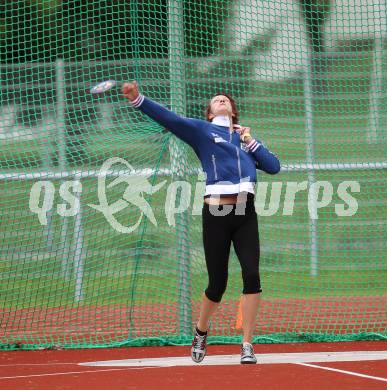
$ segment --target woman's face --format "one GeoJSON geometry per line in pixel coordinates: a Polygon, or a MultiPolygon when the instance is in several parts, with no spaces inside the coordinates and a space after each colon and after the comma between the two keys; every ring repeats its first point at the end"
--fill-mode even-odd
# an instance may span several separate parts
{"type": "Polygon", "coordinates": [[[211,120],[215,117],[220,115],[227,116],[233,116],[232,106],[230,101],[229,98],[223,95],[217,95],[212,99],[210,103],[211,111],[209,117],[210,121],[211,120]]]}

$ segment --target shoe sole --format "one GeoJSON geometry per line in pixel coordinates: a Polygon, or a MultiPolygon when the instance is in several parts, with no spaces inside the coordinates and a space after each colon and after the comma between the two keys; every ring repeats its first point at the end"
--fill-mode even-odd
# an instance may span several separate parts
{"type": "Polygon", "coordinates": [[[255,360],[241,360],[241,364],[257,364],[257,361],[255,360]]]}
{"type": "Polygon", "coordinates": [[[204,358],[200,360],[194,360],[191,356],[191,358],[194,363],[201,363],[204,359],[204,358]]]}
{"type": "Polygon", "coordinates": [[[194,359],[192,355],[191,354],[191,358],[193,362],[197,363],[201,363],[204,359],[205,356],[199,360],[194,359]]]}

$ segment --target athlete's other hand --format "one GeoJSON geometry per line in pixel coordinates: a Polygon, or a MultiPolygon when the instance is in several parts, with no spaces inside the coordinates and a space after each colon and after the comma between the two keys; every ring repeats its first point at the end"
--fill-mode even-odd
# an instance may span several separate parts
{"type": "Polygon", "coordinates": [[[252,138],[250,132],[251,132],[251,128],[249,127],[239,126],[235,128],[235,129],[239,134],[242,141],[245,141],[247,139],[252,138]]]}

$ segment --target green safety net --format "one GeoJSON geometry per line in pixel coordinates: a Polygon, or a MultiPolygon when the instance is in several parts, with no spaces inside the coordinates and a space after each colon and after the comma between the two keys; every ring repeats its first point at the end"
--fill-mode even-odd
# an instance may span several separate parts
{"type": "MultiPolygon", "coordinates": [[[[386,205],[387,51],[386,2],[382,0],[191,0],[128,1],[14,0],[2,6],[0,13],[1,96],[0,111],[0,349],[62,348],[146,345],[189,344],[207,279],[201,236],[201,212],[204,183],[199,161],[191,149],[133,107],[121,95],[119,84],[136,78],[142,93],[184,116],[202,118],[206,104],[216,92],[227,92],[237,100],[241,125],[251,127],[253,135],[264,142],[281,159],[282,171],[275,177],[259,172],[256,199],[261,245],[260,266],[263,294],[253,341],[258,343],[386,339],[386,289],[387,209],[386,205]],[[90,87],[106,79],[115,79],[119,86],[101,95],[91,95],[90,87]]],[[[238,312],[242,286],[240,266],[232,248],[227,291],[212,323],[209,343],[235,343],[241,340],[238,312]]]]}

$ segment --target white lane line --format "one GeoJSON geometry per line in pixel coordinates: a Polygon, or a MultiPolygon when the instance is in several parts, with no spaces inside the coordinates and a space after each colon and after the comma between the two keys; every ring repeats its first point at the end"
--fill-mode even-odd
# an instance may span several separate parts
{"type": "Polygon", "coordinates": [[[72,365],[76,366],[79,364],[76,362],[71,362],[73,363],[68,362],[64,362],[62,363],[24,363],[6,364],[0,364],[0,368],[3,367],[8,367],[27,366],[55,366],[60,365],[58,366],[65,365],[72,365]]]}
{"type": "Polygon", "coordinates": [[[332,368],[331,367],[321,366],[305,363],[293,363],[296,365],[306,366],[309,367],[316,368],[324,370],[332,371],[336,372],[365,378],[370,379],[378,380],[380,381],[387,382],[387,378],[385,378],[373,376],[362,374],[355,372],[344,370],[332,368]]]}
{"type": "MultiPolygon", "coordinates": [[[[387,351],[349,351],[345,352],[329,352],[293,353],[257,354],[258,364],[273,364],[296,363],[315,362],[357,361],[372,360],[387,360],[387,351]]],[[[224,365],[240,365],[240,355],[209,355],[199,364],[192,361],[189,356],[181,357],[146,358],[138,359],[131,359],[87,362],[79,363],[79,365],[86,366],[102,366],[125,367],[139,367],[144,366],[161,367],[184,366],[201,366],[224,365]]]]}
{"type": "Polygon", "coordinates": [[[95,373],[103,372],[118,371],[125,371],[138,370],[142,370],[150,368],[159,368],[157,367],[127,367],[127,368],[105,369],[92,370],[82,371],[60,372],[54,373],[34,374],[28,375],[24,375],[10,376],[0,377],[0,380],[9,379],[31,378],[34,377],[56,376],[63,375],[72,375],[76,374],[95,373]]]}

